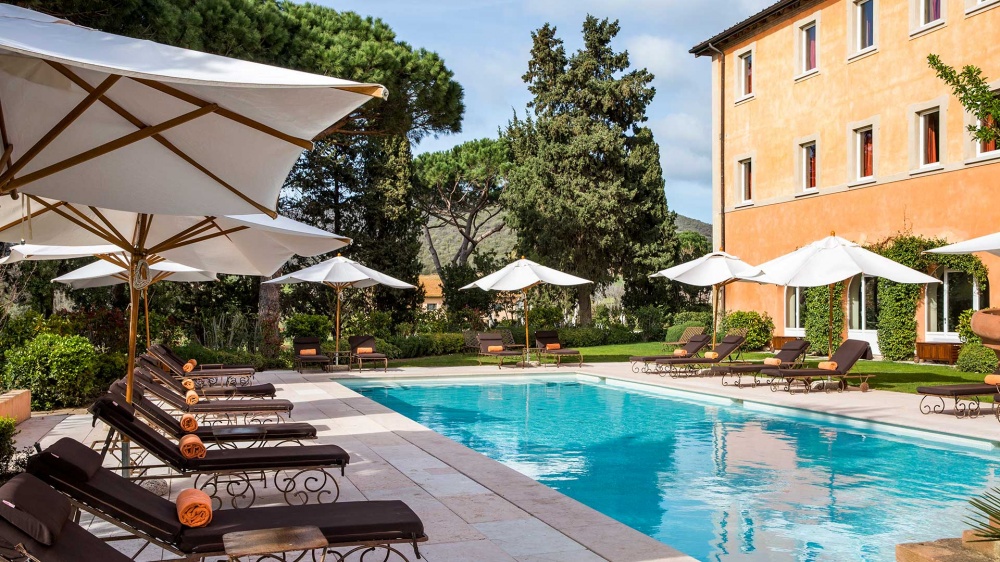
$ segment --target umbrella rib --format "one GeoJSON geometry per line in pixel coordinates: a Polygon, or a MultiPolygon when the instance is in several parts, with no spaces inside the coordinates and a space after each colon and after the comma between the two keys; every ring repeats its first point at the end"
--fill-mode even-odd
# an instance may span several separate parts
{"type": "MultiPolygon", "coordinates": [[[[7,148],[13,146],[10,145],[7,133],[2,102],[0,102],[0,140],[6,152],[7,148]]],[[[5,159],[9,157],[10,156],[5,156],[5,159]]]]}
{"type": "Polygon", "coordinates": [[[214,222],[215,216],[208,216],[194,225],[162,241],[158,244],[147,251],[154,253],[158,251],[161,247],[170,245],[189,236],[193,236],[210,229],[214,222]]]}
{"type": "Polygon", "coordinates": [[[227,236],[232,233],[247,230],[249,227],[243,225],[226,230],[221,230],[218,232],[194,238],[190,238],[173,243],[168,245],[162,244],[155,247],[156,251],[159,252],[166,251],[193,244],[219,237],[223,236],[227,236]]]}
{"type": "MultiPolygon", "coordinates": [[[[4,193],[24,185],[86,162],[103,155],[130,145],[164,131],[176,127],[218,110],[218,105],[210,104],[156,125],[145,128],[123,136],[111,141],[16,179],[10,179],[2,189],[4,193]]],[[[13,168],[5,173],[5,175],[11,172],[13,168]]],[[[0,183],[4,178],[0,176],[0,183]]]]}
{"type": "Polygon", "coordinates": [[[29,196],[29,197],[47,208],[80,227],[94,234],[108,242],[127,250],[131,250],[125,240],[115,240],[111,233],[102,230],[99,225],[93,226],[87,223],[91,220],[82,214],[70,204],[63,202],[53,205],[40,198],[29,196]],[[60,205],[68,208],[76,214],[84,219],[84,221],[59,208],[60,205]]]}
{"type": "MultiPolygon", "coordinates": [[[[30,215],[23,216],[0,227],[0,232],[5,231],[13,227],[17,226],[23,222],[28,218],[34,218],[45,213],[51,209],[44,208],[30,214],[30,215]]],[[[62,205],[66,203],[60,202],[56,206],[62,205]]]]}
{"type": "MultiPolygon", "coordinates": [[[[99,254],[95,256],[100,259],[113,264],[123,269],[128,270],[129,268],[128,264],[120,255],[116,254],[99,254]]],[[[124,280],[128,282],[128,276],[123,272],[124,280]]]]}
{"type": "MultiPolygon", "coordinates": [[[[110,231],[104,227],[92,218],[87,216],[79,209],[71,203],[67,203],[66,207],[78,217],[82,221],[86,222],[94,229],[100,232],[102,237],[109,241],[117,235],[119,242],[112,242],[123,247],[130,247],[129,241],[118,233],[110,231]]],[[[37,201],[39,199],[34,196],[28,196],[37,201]]]]}
{"type": "Polygon", "coordinates": [[[122,77],[117,75],[111,75],[103,81],[29,149],[0,176],[0,192],[6,193],[17,187],[11,185],[13,181],[13,176],[31,161],[63,132],[122,77]]]}
{"type": "MultiPolygon", "coordinates": [[[[292,136],[235,112],[224,108],[220,108],[215,112],[220,116],[231,120],[307,150],[313,149],[313,143],[307,140],[292,136]]],[[[132,80],[201,108],[211,104],[207,101],[160,82],[148,79],[132,78],[132,80]]]]}
{"type": "Polygon", "coordinates": [[[97,207],[91,206],[87,206],[104,224],[110,232],[117,236],[120,240],[125,240],[125,238],[120,232],[103,214],[97,207]]]}
{"type": "MultiPolygon", "coordinates": [[[[254,200],[219,177],[181,150],[160,134],[156,134],[151,137],[168,150],[210,178],[260,211],[275,219],[276,213],[272,210],[254,200]]],[[[106,95],[101,95],[100,101],[140,130],[150,126],[130,113],[112,100],[106,95]]],[[[93,88],[90,84],[62,64],[51,61],[45,61],[51,66],[86,91],[92,92],[93,88]]]]}

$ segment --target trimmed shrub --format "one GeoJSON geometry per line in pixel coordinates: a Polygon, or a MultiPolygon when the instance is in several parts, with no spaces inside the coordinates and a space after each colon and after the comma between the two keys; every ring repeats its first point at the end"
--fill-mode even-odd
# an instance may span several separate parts
{"type": "Polygon", "coordinates": [[[774,322],[766,312],[762,314],[755,311],[735,311],[726,315],[724,319],[724,332],[728,332],[734,329],[746,329],[746,340],[742,348],[747,351],[755,351],[764,349],[770,345],[774,330],[774,322]]]}
{"type": "Polygon", "coordinates": [[[604,343],[608,345],[619,345],[640,342],[643,338],[643,334],[635,331],[627,326],[619,324],[615,324],[608,327],[605,331],[605,339],[604,343]]]}
{"type": "Polygon", "coordinates": [[[576,327],[572,328],[564,328],[559,331],[559,336],[561,340],[567,348],[574,348],[598,346],[606,344],[606,333],[599,328],[591,327],[576,327]]]}
{"type": "Polygon", "coordinates": [[[960,314],[958,321],[957,331],[961,342],[966,344],[971,343],[982,343],[982,339],[971,330],[971,318],[975,311],[974,309],[967,309],[960,314]]]}
{"type": "Polygon", "coordinates": [[[389,338],[386,342],[391,345],[397,350],[396,357],[401,358],[410,358],[434,355],[444,355],[460,353],[464,346],[464,338],[461,333],[437,333],[433,334],[418,334],[413,336],[389,338]]]}
{"type": "Polygon", "coordinates": [[[672,326],[685,323],[689,323],[696,322],[691,326],[702,326],[706,328],[706,332],[711,331],[712,323],[712,315],[711,311],[681,311],[673,314],[669,319],[669,324],[672,326]]]}
{"type": "Polygon", "coordinates": [[[679,324],[675,324],[666,330],[664,338],[664,341],[669,342],[677,342],[682,335],[685,329],[692,327],[706,327],[705,333],[711,333],[711,325],[707,326],[703,323],[698,321],[688,321],[679,324]]]}
{"type": "Polygon", "coordinates": [[[393,323],[392,314],[386,311],[370,310],[354,313],[344,320],[341,333],[342,339],[346,335],[370,335],[380,339],[386,339],[393,335],[393,323]]]}
{"type": "Polygon", "coordinates": [[[995,372],[1000,362],[994,350],[979,343],[968,343],[962,347],[958,357],[957,364],[958,369],[965,372],[987,374],[995,372]]]}
{"type": "Polygon", "coordinates": [[[286,369],[291,367],[291,352],[287,351],[274,358],[268,358],[258,353],[254,353],[244,350],[221,350],[209,348],[196,343],[191,343],[186,345],[173,348],[175,353],[184,360],[195,359],[201,364],[249,364],[259,371],[274,369],[286,369]]]}
{"type": "Polygon", "coordinates": [[[285,321],[285,334],[293,339],[299,337],[318,337],[324,340],[330,337],[333,329],[333,323],[329,317],[324,315],[306,314],[294,314],[285,321]]]}
{"type": "Polygon", "coordinates": [[[97,355],[92,344],[83,336],[62,336],[46,333],[39,335],[21,347],[8,351],[6,355],[7,362],[3,372],[3,383],[5,388],[26,388],[31,390],[33,409],[42,410],[80,406],[92,397],[95,382],[94,371],[97,360],[97,355]]]}

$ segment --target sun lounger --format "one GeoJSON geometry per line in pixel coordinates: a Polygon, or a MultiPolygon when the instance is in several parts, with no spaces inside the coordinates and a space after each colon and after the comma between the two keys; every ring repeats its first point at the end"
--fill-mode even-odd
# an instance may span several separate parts
{"type": "Polygon", "coordinates": [[[727,335],[713,350],[715,357],[710,356],[708,351],[704,357],[673,357],[656,360],[657,374],[664,376],[668,374],[673,378],[684,376],[691,376],[696,375],[706,368],[724,362],[743,345],[745,338],[737,335],[727,335]]]}
{"type": "Polygon", "coordinates": [[[225,558],[223,538],[226,533],[296,526],[317,526],[336,552],[332,559],[345,560],[352,553],[369,549],[385,551],[409,560],[392,545],[410,544],[419,558],[418,544],[427,540],[422,521],[403,501],[356,501],[339,503],[228,509],[215,511],[209,525],[198,528],[184,527],[179,523],[174,502],[156,495],[101,466],[101,458],[98,453],[69,438],[63,438],[31,459],[28,466],[29,472],[68,496],[75,505],[107,521],[134,536],[188,560],[225,558]]]}
{"type": "Polygon", "coordinates": [[[255,481],[259,481],[262,473],[264,486],[270,479],[277,490],[282,491],[286,503],[307,503],[311,497],[319,503],[336,501],[339,496],[339,483],[327,469],[339,469],[342,476],[350,458],[347,452],[335,445],[307,445],[299,447],[282,447],[219,449],[208,449],[203,458],[186,458],[181,452],[179,444],[167,438],[136,417],[134,408],[125,402],[122,396],[110,392],[94,402],[88,411],[110,428],[105,450],[114,438],[113,431],[130,440],[130,445],[139,447],[160,461],[162,465],[133,465],[133,471],[139,471],[139,478],[146,478],[150,470],[166,468],[184,477],[196,476],[196,487],[206,492],[220,508],[223,500],[219,493],[229,494],[232,507],[252,505],[256,499],[255,481]]]}
{"type": "Polygon", "coordinates": [[[382,364],[386,373],[388,359],[385,354],[377,352],[375,336],[365,335],[363,336],[352,336],[347,339],[350,347],[351,359],[352,364],[356,362],[359,368],[359,372],[363,370],[363,363],[366,361],[382,364]],[[369,350],[362,353],[360,350],[369,350]]]}
{"type": "Polygon", "coordinates": [[[330,357],[323,354],[321,340],[317,337],[299,337],[293,339],[293,368],[299,372],[302,373],[305,368],[311,366],[318,366],[325,371],[331,362],[330,357]]]}
{"type": "Polygon", "coordinates": [[[4,502],[0,510],[0,560],[18,561],[67,562],[131,562],[131,559],[81,527],[72,518],[73,508],[68,498],[34,476],[27,474],[18,474],[0,488],[0,501],[4,502]]]}
{"type": "Polygon", "coordinates": [[[697,326],[695,327],[686,327],[677,341],[671,342],[664,341],[662,345],[664,349],[671,348],[675,348],[687,344],[693,336],[703,334],[706,328],[697,326]]]}
{"type": "Polygon", "coordinates": [[[697,356],[704,348],[710,344],[711,339],[708,335],[702,334],[694,334],[690,338],[680,349],[685,350],[685,355],[681,356],[673,354],[666,354],[646,356],[634,356],[630,357],[631,367],[634,373],[645,372],[643,373],[655,372],[650,367],[655,367],[656,362],[661,359],[668,359],[682,357],[692,358],[697,356]]]}
{"type": "MultiPolygon", "coordinates": [[[[772,391],[783,390],[791,392],[793,383],[799,383],[803,384],[805,392],[810,392],[813,382],[824,381],[828,382],[834,379],[838,381],[837,388],[839,393],[848,388],[848,379],[859,379],[861,391],[867,392],[868,388],[868,381],[873,375],[850,372],[859,359],[872,359],[871,347],[868,342],[849,339],[844,341],[829,360],[837,364],[837,369],[804,368],[800,369],[776,369],[773,377],[769,384],[772,391]]],[[[829,384],[824,384],[824,391],[830,392],[829,384]]]]}
{"type": "MultiPolygon", "coordinates": [[[[195,385],[194,390],[201,396],[207,398],[242,399],[251,398],[274,398],[276,394],[276,389],[272,383],[264,383],[255,385],[241,386],[219,385],[221,386],[195,385]]],[[[146,355],[138,357],[139,364],[145,367],[149,373],[160,383],[173,389],[179,393],[184,394],[188,389],[183,386],[182,379],[176,378],[172,374],[161,369],[153,357],[146,355]]]]}
{"type": "Polygon", "coordinates": [[[574,357],[578,359],[578,366],[582,367],[583,360],[582,353],[578,350],[565,348],[559,338],[557,331],[536,331],[535,336],[537,352],[540,364],[543,357],[549,357],[555,359],[556,366],[559,367],[562,359],[568,357],[574,357]]]}
{"type": "Polygon", "coordinates": [[[186,363],[177,360],[160,345],[153,345],[148,348],[146,356],[156,362],[164,369],[168,371],[177,378],[190,378],[199,385],[213,386],[226,384],[232,386],[248,386],[252,381],[256,370],[252,367],[218,368],[205,369],[200,366],[196,366],[190,371],[183,370],[186,363]]]}
{"type": "Polygon", "coordinates": [[[503,340],[503,336],[499,333],[492,332],[478,334],[479,348],[478,361],[479,365],[483,365],[483,359],[488,357],[499,358],[498,369],[502,367],[506,359],[511,358],[517,358],[522,361],[522,369],[524,366],[525,356],[523,350],[513,350],[504,345],[503,340]]]}
{"type": "MultiPolygon", "coordinates": [[[[916,392],[922,396],[919,406],[920,410],[923,414],[942,413],[946,411],[946,398],[954,399],[954,407],[953,412],[956,417],[961,418],[965,417],[974,418],[980,414],[980,396],[991,395],[1000,392],[1000,386],[992,384],[980,383],[962,383],[954,384],[917,387],[916,392]]],[[[994,403],[999,402],[995,398],[994,403]]]]}
{"type": "Polygon", "coordinates": [[[753,375],[752,387],[756,387],[761,381],[760,376],[763,371],[771,371],[779,368],[794,369],[801,367],[809,345],[807,341],[802,339],[797,339],[788,342],[774,355],[773,359],[780,361],[780,365],[769,365],[764,363],[742,364],[736,364],[713,367],[713,374],[722,374],[722,385],[727,386],[733,386],[742,387],[742,376],[747,375],[753,375]],[[736,378],[731,383],[726,379],[730,377],[736,378]]]}

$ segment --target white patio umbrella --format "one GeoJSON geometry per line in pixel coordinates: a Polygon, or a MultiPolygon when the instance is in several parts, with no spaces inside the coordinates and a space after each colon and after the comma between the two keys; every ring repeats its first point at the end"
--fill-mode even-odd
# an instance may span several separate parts
{"type": "Polygon", "coordinates": [[[828,353],[832,355],[832,328],[834,285],[860,274],[881,277],[899,283],[920,284],[941,282],[935,278],[867,250],[855,243],[832,234],[824,238],[758,266],[763,274],[748,277],[749,280],[786,286],[805,287],[829,286],[830,296],[829,314],[831,327],[828,344],[828,353]]]}
{"type": "MultiPolygon", "coordinates": [[[[94,255],[94,246],[106,241],[113,242],[113,252],[97,255],[102,259],[123,267],[129,272],[131,313],[129,343],[128,392],[131,388],[138,320],[139,293],[154,279],[149,267],[166,258],[196,268],[220,273],[270,276],[293,255],[314,256],[335,250],[350,243],[350,239],[280,216],[274,219],[265,215],[201,216],[150,215],[80,206],[37,198],[45,206],[32,217],[33,242],[51,245],[90,244],[85,248],[48,248],[33,254],[30,248],[15,249],[5,262],[11,263],[20,259],[61,259],[94,255]]],[[[16,217],[17,209],[0,207],[0,241],[12,242],[20,239],[27,223],[16,217]]]]}
{"type": "MultiPolygon", "coordinates": [[[[108,261],[99,260],[53,279],[52,281],[68,285],[73,289],[79,289],[103,287],[127,283],[129,279],[127,268],[108,261]]],[[[149,267],[151,277],[149,285],[142,290],[147,346],[151,341],[149,316],[148,287],[161,281],[168,280],[174,282],[207,282],[218,281],[214,273],[186,266],[167,260],[151,263],[149,267]]]]}
{"type": "Polygon", "coordinates": [[[0,194],[21,193],[101,207],[151,213],[223,215],[262,212],[273,216],[279,191],[287,173],[303,150],[312,148],[312,139],[373,97],[384,97],[387,91],[378,84],[364,84],[239,60],[106,33],[23,8],[0,3],[0,142],[0,194]]]}
{"type": "Polygon", "coordinates": [[[944,246],[926,251],[925,253],[938,254],[969,254],[973,253],[984,252],[1000,256],[1000,232],[999,232],[944,246]]]}
{"type": "Polygon", "coordinates": [[[387,286],[398,289],[415,289],[415,286],[367,267],[351,259],[339,255],[333,258],[295,272],[264,282],[276,284],[292,284],[306,282],[321,283],[336,290],[337,301],[336,308],[336,345],[337,353],[335,360],[339,363],[341,292],[347,288],[363,288],[381,284],[387,286]]]}
{"type": "Polygon", "coordinates": [[[527,292],[530,288],[543,283],[564,286],[572,286],[585,284],[593,282],[542,265],[522,257],[521,259],[511,263],[500,270],[460,288],[464,290],[478,288],[485,290],[508,291],[522,291],[525,317],[525,336],[526,348],[530,348],[527,292]]]}
{"type": "Polygon", "coordinates": [[[760,274],[761,270],[721,250],[716,252],[712,252],[694,260],[677,265],[650,275],[650,277],[661,277],[691,285],[712,287],[713,327],[713,348],[716,342],[717,332],[718,300],[719,290],[730,283],[760,274]]]}

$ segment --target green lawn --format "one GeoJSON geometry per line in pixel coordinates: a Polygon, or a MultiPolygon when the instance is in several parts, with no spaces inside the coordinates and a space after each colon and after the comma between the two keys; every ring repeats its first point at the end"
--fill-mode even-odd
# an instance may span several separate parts
{"type": "MultiPolygon", "coordinates": [[[[917,364],[882,361],[860,361],[853,371],[876,374],[870,381],[872,388],[901,392],[915,393],[916,386],[974,382],[982,382],[984,376],[980,374],[962,372],[948,365],[924,363],[917,364]]],[[[661,343],[657,342],[590,347],[581,349],[586,363],[615,362],[623,362],[633,355],[653,355],[662,353],[661,343]]],[[[474,354],[455,354],[450,355],[390,361],[391,365],[397,367],[439,367],[474,366],[478,364],[474,354]]],[[[759,360],[769,356],[769,353],[746,353],[742,358],[750,360],[759,360]]],[[[816,361],[807,361],[808,365],[815,365],[816,361]]],[[[489,358],[488,362],[495,364],[495,360],[489,358]]]]}

